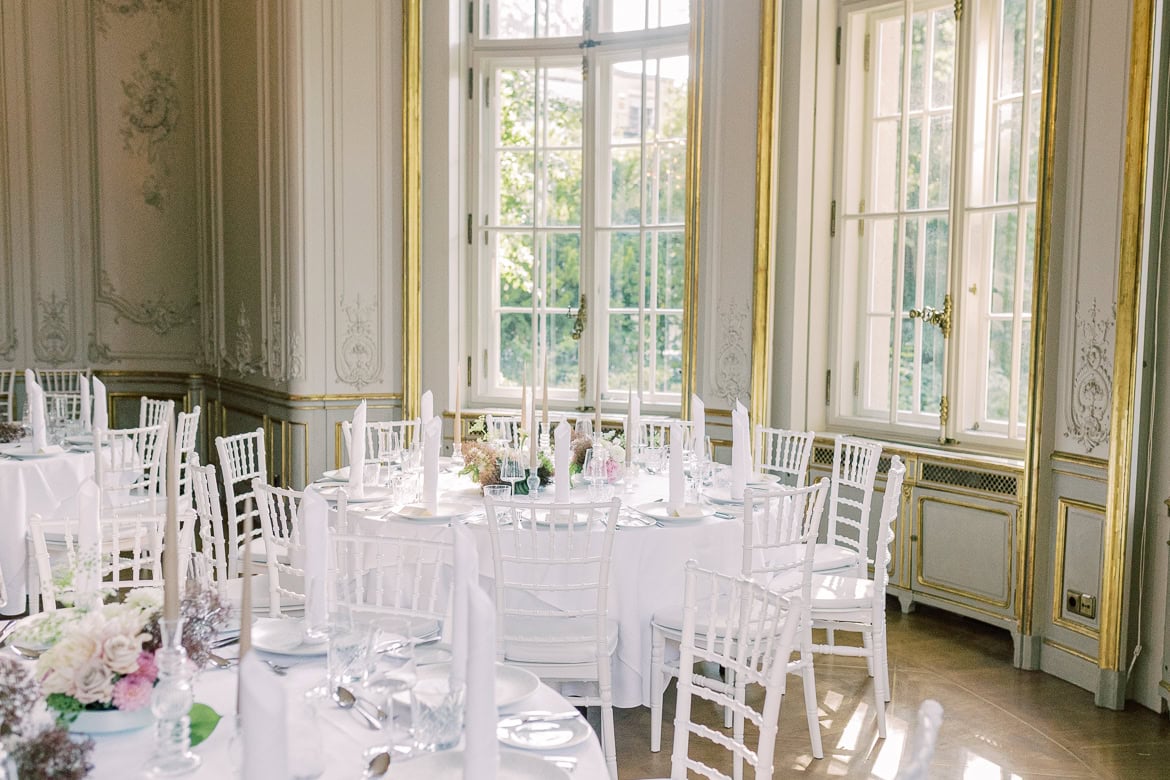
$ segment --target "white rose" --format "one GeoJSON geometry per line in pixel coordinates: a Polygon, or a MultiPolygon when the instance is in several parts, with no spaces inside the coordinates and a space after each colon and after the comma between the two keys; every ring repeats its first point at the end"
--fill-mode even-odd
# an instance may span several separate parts
{"type": "Polygon", "coordinates": [[[130,674],[136,671],[138,666],[138,657],[143,643],[142,634],[134,637],[123,634],[106,638],[102,648],[102,657],[111,671],[120,674],[130,674]]]}
{"type": "Polygon", "coordinates": [[[75,691],[73,695],[78,701],[84,705],[92,703],[103,703],[111,701],[113,686],[112,674],[106,665],[99,659],[93,659],[82,666],[74,676],[75,691]]]}
{"type": "Polygon", "coordinates": [[[74,682],[71,675],[62,673],[56,669],[48,671],[41,682],[41,686],[43,693],[47,694],[58,693],[68,695],[73,695],[74,687],[74,682]]]}
{"type": "Polygon", "coordinates": [[[70,633],[55,645],[40,658],[40,667],[46,671],[55,671],[68,675],[74,675],[79,668],[98,654],[99,646],[93,637],[88,634],[80,633],[70,633]]]}

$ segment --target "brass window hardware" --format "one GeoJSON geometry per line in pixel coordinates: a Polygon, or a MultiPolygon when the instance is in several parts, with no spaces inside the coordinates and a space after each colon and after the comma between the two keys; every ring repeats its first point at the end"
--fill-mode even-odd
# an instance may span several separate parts
{"type": "Polygon", "coordinates": [[[571,306],[567,308],[566,315],[572,317],[576,316],[569,336],[575,341],[579,341],[582,337],[587,320],[587,300],[586,296],[583,292],[580,296],[579,306],[575,315],[571,306]]]}
{"type": "Polygon", "coordinates": [[[941,311],[930,306],[925,306],[921,309],[911,309],[908,314],[911,319],[921,318],[926,323],[934,325],[940,329],[944,338],[949,338],[951,330],[953,306],[951,297],[948,293],[944,298],[944,304],[941,311]]]}

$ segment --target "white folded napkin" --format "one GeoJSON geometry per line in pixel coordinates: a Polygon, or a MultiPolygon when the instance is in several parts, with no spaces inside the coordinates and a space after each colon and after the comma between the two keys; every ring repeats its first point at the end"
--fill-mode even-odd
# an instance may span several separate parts
{"type": "Polygon", "coordinates": [[[637,449],[640,436],[640,397],[631,391],[626,426],[625,448],[627,455],[627,465],[633,462],[632,458],[637,449]]]}
{"type": "Polygon", "coordinates": [[[683,434],[681,425],[675,420],[670,427],[669,456],[669,483],[668,510],[676,517],[685,504],[685,468],[683,454],[683,434]]]}
{"type": "Polygon", "coordinates": [[[467,679],[468,643],[469,595],[473,586],[478,588],[478,556],[474,540],[468,528],[461,525],[457,525],[452,528],[454,543],[454,576],[453,599],[451,618],[445,625],[446,640],[452,646],[451,659],[451,683],[465,684],[467,679]]]}
{"type": "Polygon", "coordinates": [[[99,520],[101,496],[99,486],[91,479],[85,479],[77,491],[78,527],[76,569],[73,582],[75,593],[75,600],[78,605],[85,606],[91,604],[95,598],[100,602],[98,591],[101,580],[100,572],[101,540],[99,520]]]}
{"type": "Polygon", "coordinates": [[[442,422],[440,418],[433,417],[423,424],[423,479],[422,502],[427,511],[433,516],[437,511],[437,499],[439,475],[439,457],[441,445],[442,427],[442,422]]]}
{"type": "Polygon", "coordinates": [[[732,456],[729,491],[731,498],[737,500],[742,500],[749,472],[751,468],[750,439],[750,428],[746,412],[741,411],[738,407],[732,410],[732,431],[733,435],[732,456]]]}
{"type": "Polygon", "coordinates": [[[239,667],[239,707],[243,740],[241,776],[253,780],[285,780],[289,777],[286,693],[279,677],[272,674],[254,652],[246,654],[239,667]]]}
{"type": "Polygon", "coordinates": [[[93,399],[94,407],[92,424],[94,428],[100,428],[104,430],[108,430],[108,413],[106,388],[103,382],[99,379],[95,377],[92,381],[93,389],[93,399]]]}
{"type": "Polygon", "coordinates": [[[748,411],[746,407],[740,400],[736,399],[734,409],[739,410],[745,417],[748,415],[748,411]]]}
{"type": "Polygon", "coordinates": [[[363,400],[355,410],[351,424],[350,457],[350,468],[348,484],[348,495],[352,498],[364,498],[364,482],[365,458],[367,403],[363,400]]]}
{"type": "Polygon", "coordinates": [[[694,438],[693,447],[698,457],[706,459],[705,412],[705,405],[697,394],[692,394],[691,402],[692,433],[694,438]]]}
{"type": "Polygon", "coordinates": [[[554,498],[557,503],[565,503],[569,501],[570,480],[569,467],[571,452],[571,429],[567,421],[562,420],[554,430],[554,498]]]}
{"type": "Polygon", "coordinates": [[[425,425],[429,420],[433,418],[433,395],[432,391],[428,390],[422,394],[420,402],[420,422],[425,425]]]}
{"type": "Polygon", "coordinates": [[[80,420],[82,428],[85,432],[90,432],[92,425],[92,414],[89,379],[83,374],[80,374],[79,381],[81,407],[80,414],[80,420]]]}
{"type": "Polygon", "coordinates": [[[29,417],[32,430],[33,448],[37,452],[43,452],[47,447],[46,414],[44,392],[36,380],[35,375],[31,369],[26,369],[25,373],[26,389],[26,402],[29,408],[29,417]]]}
{"type": "Polygon", "coordinates": [[[495,700],[496,614],[492,602],[478,584],[468,588],[469,619],[465,630],[468,636],[468,645],[478,650],[468,657],[464,731],[465,741],[463,774],[464,780],[494,780],[499,756],[497,732],[498,713],[495,700]]]}
{"type": "Polygon", "coordinates": [[[306,590],[306,628],[311,631],[323,630],[328,622],[327,588],[328,576],[328,504],[316,490],[308,490],[304,493],[303,506],[305,522],[305,545],[304,571],[306,590]]]}

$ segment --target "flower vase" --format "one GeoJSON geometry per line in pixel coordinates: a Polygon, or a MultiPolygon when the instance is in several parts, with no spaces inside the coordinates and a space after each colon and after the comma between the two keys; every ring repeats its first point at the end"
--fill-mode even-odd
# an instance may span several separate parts
{"type": "Polygon", "coordinates": [[[93,735],[115,733],[137,730],[149,725],[154,718],[150,707],[143,707],[136,710],[127,711],[115,709],[103,710],[81,710],[69,725],[68,730],[72,733],[93,735]]]}

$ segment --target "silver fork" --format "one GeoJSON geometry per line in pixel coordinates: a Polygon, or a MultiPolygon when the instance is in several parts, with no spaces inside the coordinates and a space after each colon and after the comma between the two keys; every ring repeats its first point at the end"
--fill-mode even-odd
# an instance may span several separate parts
{"type": "Polygon", "coordinates": [[[277,664],[269,660],[265,659],[262,661],[276,674],[280,676],[285,676],[289,670],[288,666],[277,664]]]}

